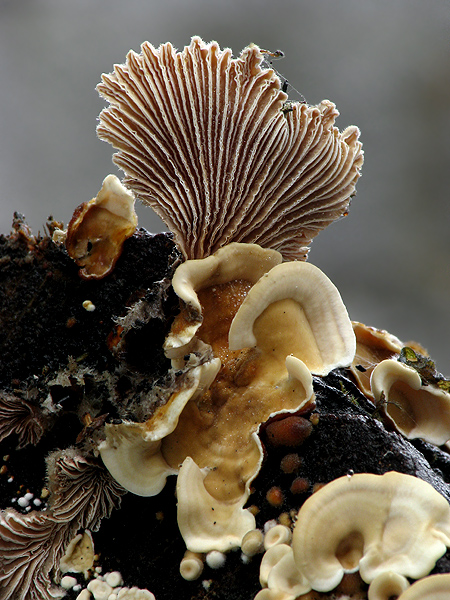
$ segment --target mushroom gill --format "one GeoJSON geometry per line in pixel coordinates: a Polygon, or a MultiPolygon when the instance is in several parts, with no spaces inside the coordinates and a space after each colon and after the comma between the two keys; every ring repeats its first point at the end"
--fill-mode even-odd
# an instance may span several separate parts
{"type": "Polygon", "coordinates": [[[124,183],[146,204],[150,205],[175,235],[175,239],[186,258],[204,258],[231,241],[253,243],[279,250],[285,259],[305,259],[311,241],[321,229],[346,213],[364,160],[358,130],[354,125],[341,132],[333,125],[338,113],[334,104],[326,100],[315,106],[289,102],[289,111],[284,109],[287,96],[281,88],[281,81],[274,70],[263,65],[263,53],[253,44],[243,50],[239,57],[233,59],[230,49],[221,50],[216,42],[206,43],[194,36],[189,46],[179,53],[168,43],[156,48],[147,42],[141,45],[141,54],[129,51],[125,64],[115,65],[113,73],[103,75],[97,91],[111,104],[100,113],[97,135],[118,149],[113,161],[125,172],[124,183]]]}
{"type": "Polygon", "coordinates": [[[22,515],[12,508],[0,512],[0,585],[2,600],[51,600],[65,596],[64,591],[53,583],[59,578],[59,562],[71,540],[80,528],[95,531],[99,528],[102,518],[109,517],[113,509],[119,506],[121,497],[125,492],[102,467],[94,458],[83,456],[72,449],[61,452],[56,452],[47,459],[49,474],[50,501],[46,512],[33,511],[26,515],[22,515]]]}
{"type": "Polygon", "coordinates": [[[45,427],[45,418],[38,406],[30,401],[10,393],[2,392],[0,399],[0,441],[13,434],[17,435],[18,439],[18,449],[23,448],[29,444],[36,445],[42,437],[45,427]]]}

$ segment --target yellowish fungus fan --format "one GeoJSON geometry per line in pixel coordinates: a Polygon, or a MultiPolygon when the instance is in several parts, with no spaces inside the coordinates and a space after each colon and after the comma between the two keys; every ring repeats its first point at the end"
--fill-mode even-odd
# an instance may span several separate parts
{"type": "Polygon", "coordinates": [[[190,45],[177,53],[170,43],[155,48],[147,42],[141,45],[141,54],[130,51],[124,64],[115,66],[113,73],[103,76],[97,91],[111,104],[101,112],[97,135],[118,149],[113,161],[125,172],[124,182],[144,203],[149,204],[168,226],[185,257],[190,259],[206,257],[232,241],[252,243],[279,250],[285,259],[305,259],[311,241],[325,226],[346,213],[363,161],[358,129],[352,126],[340,133],[333,123],[338,114],[334,104],[326,100],[315,106],[291,102],[288,110],[283,110],[287,97],[274,70],[263,66],[263,54],[255,44],[245,48],[239,57],[233,59],[230,49],[221,50],[216,42],[206,43],[194,36],[190,45]]]}
{"type": "Polygon", "coordinates": [[[230,350],[236,350],[248,347],[259,347],[270,354],[274,345],[284,345],[287,354],[292,354],[303,361],[312,373],[319,375],[326,375],[334,368],[351,365],[355,352],[355,337],[347,312],[337,289],[319,269],[310,264],[298,262],[291,262],[274,267],[252,287],[238,311],[231,325],[229,337],[230,350]],[[259,338],[255,336],[256,331],[260,331],[259,338]],[[270,336],[264,333],[270,330],[270,336]],[[289,323],[289,327],[283,326],[289,323]]]}
{"type": "Polygon", "coordinates": [[[431,384],[424,384],[419,373],[415,369],[395,360],[383,360],[373,371],[370,379],[371,389],[376,400],[382,403],[382,407],[390,422],[404,435],[409,439],[420,438],[437,445],[442,445],[450,439],[450,394],[436,386],[431,384]]]}
{"type": "Polygon", "coordinates": [[[292,546],[296,565],[299,571],[305,575],[313,588],[318,591],[330,591],[339,584],[344,574],[359,570],[363,580],[368,584],[384,571],[392,571],[401,575],[417,579],[428,574],[438,558],[442,556],[450,545],[450,507],[447,500],[429,484],[415,477],[395,472],[390,472],[381,476],[367,473],[341,477],[329,483],[308,499],[300,509],[294,530],[292,546]]]}
{"type": "Polygon", "coordinates": [[[116,176],[110,175],[104,179],[101,189],[96,197],[90,201],[82,203],[75,211],[68,227],[65,243],[68,253],[80,267],[80,276],[85,279],[100,279],[111,272],[122,251],[124,241],[134,233],[137,225],[137,218],[134,208],[134,197],[120,182],[116,176]]]}

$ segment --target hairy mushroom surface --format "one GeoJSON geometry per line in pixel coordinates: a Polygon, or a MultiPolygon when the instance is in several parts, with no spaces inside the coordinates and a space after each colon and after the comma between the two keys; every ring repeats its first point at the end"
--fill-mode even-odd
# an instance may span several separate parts
{"type": "Polygon", "coordinates": [[[137,218],[134,208],[134,197],[121,183],[115,175],[108,175],[104,180],[101,189],[95,198],[88,202],[84,202],[76,209],[68,226],[65,244],[68,253],[81,268],[79,272],[80,276],[85,279],[101,279],[111,272],[121,253],[124,241],[133,234],[137,226],[137,218]]]}
{"type": "Polygon", "coordinates": [[[309,498],[300,509],[294,529],[292,546],[297,567],[308,579],[313,589],[319,591],[330,591],[339,584],[344,574],[359,570],[363,580],[368,584],[382,572],[391,571],[412,578],[421,578],[429,573],[438,558],[442,556],[450,545],[450,507],[446,499],[429,484],[415,477],[395,472],[388,472],[381,476],[367,473],[345,476],[330,482],[309,498]]]}
{"type": "Polygon", "coordinates": [[[44,433],[46,420],[42,411],[38,405],[17,395],[5,392],[0,394],[0,441],[15,433],[18,438],[18,448],[22,448],[30,444],[36,445],[44,433]]]}
{"type": "Polygon", "coordinates": [[[431,384],[424,384],[419,373],[415,369],[395,360],[384,360],[373,370],[370,381],[372,392],[376,400],[382,404],[382,408],[389,420],[395,427],[399,431],[409,439],[421,438],[433,444],[442,445],[450,439],[450,394],[436,386],[431,384]]]}
{"type": "Polygon", "coordinates": [[[351,126],[340,133],[333,123],[338,113],[333,103],[325,100],[316,106],[293,102],[289,111],[283,110],[287,97],[274,70],[263,66],[263,54],[255,44],[244,49],[239,57],[233,59],[230,49],[221,50],[216,42],[206,43],[194,36],[189,46],[179,53],[168,43],[156,48],[147,42],[141,45],[141,54],[129,51],[125,64],[115,66],[112,74],[104,74],[97,90],[111,104],[101,112],[97,135],[118,149],[113,161],[125,172],[125,184],[145,203],[152,207],[175,235],[175,239],[186,259],[203,258],[232,241],[254,243],[279,250],[286,259],[305,259],[311,241],[321,229],[346,213],[363,161],[358,128],[351,126]]]}

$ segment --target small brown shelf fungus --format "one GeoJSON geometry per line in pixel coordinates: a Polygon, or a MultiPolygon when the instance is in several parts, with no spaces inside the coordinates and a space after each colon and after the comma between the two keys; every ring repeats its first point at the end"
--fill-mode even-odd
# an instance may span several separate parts
{"type": "Polygon", "coordinates": [[[125,173],[123,184],[114,175],[107,176],[97,197],[77,208],[65,234],[57,222],[48,223],[53,237],[35,238],[17,215],[12,236],[0,238],[0,266],[6,292],[0,322],[15,337],[18,353],[0,339],[0,530],[0,600],[171,600],[175,597],[226,600],[386,600],[392,598],[444,598],[450,570],[450,459],[446,443],[450,436],[449,385],[417,343],[406,346],[390,333],[351,321],[338,290],[321,270],[306,262],[311,241],[324,227],[346,214],[364,161],[357,126],[338,131],[334,103],[289,102],[280,78],[265,58],[276,55],[251,44],[238,56],[196,37],[179,53],[168,43],[156,48],[146,43],[101,80],[97,90],[110,104],[101,111],[97,135],[117,148],[114,161],[125,173]],[[135,197],[151,207],[163,218],[171,233],[152,235],[136,226],[135,197]]]}
{"type": "Polygon", "coordinates": [[[82,203],[75,211],[67,229],[65,244],[68,253],[80,267],[80,276],[86,279],[99,279],[111,272],[122,251],[124,241],[134,233],[137,225],[137,218],[134,208],[134,197],[120,182],[116,176],[108,175],[104,180],[101,189],[95,198],[88,202],[82,203]]]}

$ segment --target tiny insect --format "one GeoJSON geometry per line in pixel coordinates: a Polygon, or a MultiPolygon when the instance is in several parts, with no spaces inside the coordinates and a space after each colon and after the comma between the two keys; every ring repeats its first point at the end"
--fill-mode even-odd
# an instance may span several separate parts
{"type": "Polygon", "coordinates": [[[273,59],[277,60],[278,59],[284,58],[285,55],[283,51],[279,50],[272,51],[263,49],[259,49],[261,53],[269,56],[273,59]]]}
{"type": "MultiPolygon", "coordinates": [[[[264,49],[260,49],[260,51],[264,57],[263,64],[273,69],[282,82],[281,91],[287,94],[289,90],[295,92],[298,96],[301,104],[306,104],[307,102],[304,96],[295,88],[291,85],[286,77],[276,69],[272,66],[272,60],[278,60],[283,58],[286,56],[282,50],[278,50],[272,51],[264,49]]],[[[292,111],[292,107],[291,103],[286,103],[282,110],[285,114],[292,111]]]]}

